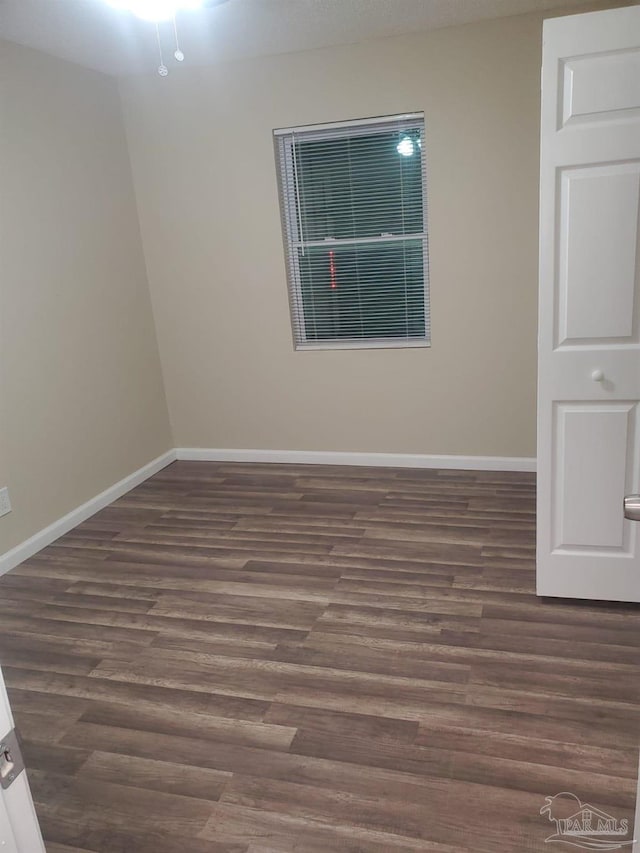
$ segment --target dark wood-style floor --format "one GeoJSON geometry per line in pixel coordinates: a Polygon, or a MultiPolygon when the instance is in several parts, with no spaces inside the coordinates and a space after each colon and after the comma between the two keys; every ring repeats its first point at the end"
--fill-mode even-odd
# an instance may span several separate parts
{"type": "Polygon", "coordinates": [[[640,712],[640,610],[631,606],[538,600],[534,594],[534,476],[526,474],[194,463],[175,463],[0,580],[0,657],[18,726],[23,736],[29,776],[49,853],[410,853],[514,853],[549,850],[544,840],[555,828],[540,811],[546,797],[567,791],[633,825],[640,712]]]}

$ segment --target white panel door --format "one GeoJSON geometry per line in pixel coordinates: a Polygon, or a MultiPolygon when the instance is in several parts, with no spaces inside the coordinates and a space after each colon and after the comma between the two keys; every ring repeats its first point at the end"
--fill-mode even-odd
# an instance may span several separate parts
{"type": "Polygon", "coordinates": [[[623,519],[624,496],[640,490],[640,6],[545,20],[542,81],[538,424],[538,508],[537,585],[538,595],[640,602],[640,523],[623,519]]]}
{"type": "MultiPolygon", "coordinates": [[[[5,789],[0,788],[0,853],[46,853],[41,835],[25,771],[21,771],[10,786],[5,789]]],[[[15,728],[1,670],[0,671],[0,745],[2,745],[6,735],[15,728]]],[[[4,775],[12,771],[10,765],[0,754],[0,775],[4,775]]]]}

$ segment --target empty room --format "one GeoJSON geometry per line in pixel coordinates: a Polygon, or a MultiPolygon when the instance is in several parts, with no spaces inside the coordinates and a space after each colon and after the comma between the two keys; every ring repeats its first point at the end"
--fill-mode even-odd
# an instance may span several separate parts
{"type": "Polygon", "coordinates": [[[0,0],[0,849],[5,853],[528,853],[568,849],[640,851],[639,766],[640,724],[640,3],[611,0],[0,0]]]}

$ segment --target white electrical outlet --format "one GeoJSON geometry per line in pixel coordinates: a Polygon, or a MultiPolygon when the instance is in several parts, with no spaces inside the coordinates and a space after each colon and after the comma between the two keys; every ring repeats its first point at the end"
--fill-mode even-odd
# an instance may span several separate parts
{"type": "Polygon", "coordinates": [[[8,488],[0,488],[0,517],[5,515],[11,512],[11,505],[10,501],[8,488]]]}

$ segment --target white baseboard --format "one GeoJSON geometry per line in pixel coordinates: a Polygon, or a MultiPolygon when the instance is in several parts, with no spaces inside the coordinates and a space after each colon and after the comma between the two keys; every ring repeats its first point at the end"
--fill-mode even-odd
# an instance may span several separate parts
{"type": "Polygon", "coordinates": [[[70,530],[131,490],[168,465],[176,459],[176,451],[173,449],[158,457],[97,495],[12,549],[0,555],[0,576],[4,574],[48,545],[70,530]]]}
{"type": "Polygon", "coordinates": [[[288,463],[329,465],[459,469],[466,470],[511,471],[532,472],[536,470],[536,458],[386,453],[239,449],[213,448],[176,448],[165,453],[67,514],[14,548],[0,555],[0,577],[48,545],[177,459],[195,461],[288,463]]]}
{"type": "Polygon", "coordinates": [[[527,457],[508,457],[412,454],[393,453],[273,450],[210,448],[176,448],[177,460],[231,462],[255,462],[394,467],[459,469],[467,470],[509,471],[532,472],[536,471],[536,459],[527,457]]]}

